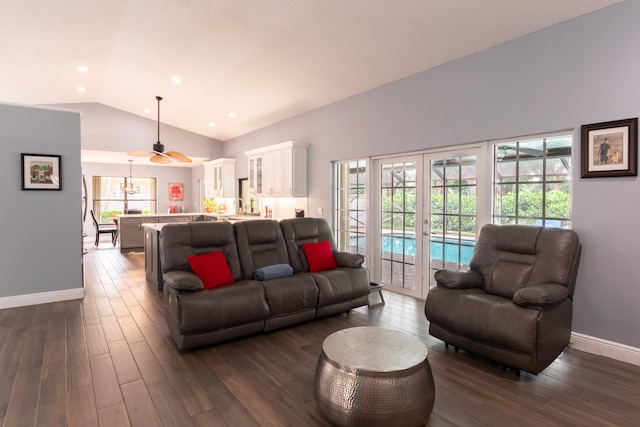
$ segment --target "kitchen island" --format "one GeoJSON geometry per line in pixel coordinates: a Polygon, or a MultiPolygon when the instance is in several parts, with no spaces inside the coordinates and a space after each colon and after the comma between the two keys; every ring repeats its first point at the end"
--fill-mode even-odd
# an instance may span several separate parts
{"type": "Polygon", "coordinates": [[[230,214],[204,213],[191,212],[191,213],[159,214],[121,214],[117,215],[118,231],[121,252],[138,252],[143,249],[145,236],[142,224],[159,223],[170,223],[200,221],[214,221],[237,216],[230,214]]]}

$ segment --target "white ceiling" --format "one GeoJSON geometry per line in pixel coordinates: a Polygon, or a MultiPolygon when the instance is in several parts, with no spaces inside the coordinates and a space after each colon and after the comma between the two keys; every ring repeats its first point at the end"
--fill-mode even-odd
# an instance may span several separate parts
{"type": "Polygon", "coordinates": [[[136,114],[156,119],[156,95],[162,95],[161,122],[223,141],[524,35],[613,4],[621,0],[112,0],[0,0],[0,101],[25,104],[96,102],[136,114]],[[183,82],[177,85],[169,79],[178,75],[183,82]],[[90,67],[88,72],[76,71],[81,64],[90,67]],[[86,92],[77,92],[77,86],[85,86],[86,92]],[[237,118],[228,117],[230,111],[236,112],[237,118]]]}

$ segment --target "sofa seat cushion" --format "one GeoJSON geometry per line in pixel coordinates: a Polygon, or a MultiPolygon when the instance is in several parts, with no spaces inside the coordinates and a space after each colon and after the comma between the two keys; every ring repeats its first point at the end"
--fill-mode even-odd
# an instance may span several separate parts
{"type": "Polygon", "coordinates": [[[318,299],[318,289],[314,280],[309,274],[294,274],[293,276],[281,278],[260,282],[264,289],[265,296],[269,309],[269,317],[274,317],[292,314],[308,310],[315,310],[318,299]]]}
{"type": "Polygon", "coordinates": [[[178,297],[181,303],[180,308],[180,329],[182,334],[188,335],[214,331],[263,320],[268,317],[269,310],[263,288],[258,281],[240,281],[232,285],[221,286],[214,289],[197,292],[180,293],[178,297]]]}
{"type": "Polygon", "coordinates": [[[430,291],[427,300],[427,306],[428,320],[453,333],[461,335],[469,339],[485,343],[491,346],[506,348],[529,355],[536,354],[537,323],[540,315],[539,310],[520,307],[513,303],[511,299],[490,295],[479,289],[448,289],[441,287],[436,287],[430,291]]]}
{"type": "Polygon", "coordinates": [[[337,303],[351,300],[369,294],[369,285],[368,270],[361,268],[340,268],[318,272],[310,273],[317,285],[319,294],[318,297],[318,306],[319,308],[333,305],[337,303]]]}

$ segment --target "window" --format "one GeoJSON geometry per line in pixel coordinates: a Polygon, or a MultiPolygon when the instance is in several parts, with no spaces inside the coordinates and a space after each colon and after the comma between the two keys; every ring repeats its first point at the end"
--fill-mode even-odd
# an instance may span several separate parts
{"type": "Polygon", "coordinates": [[[93,210],[97,220],[101,223],[109,223],[118,214],[122,214],[131,210],[138,210],[142,213],[156,213],[156,178],[141,178],[111,177],[93,176],[93,210]],[[134,189],[132,193],[125,191],[128,185],[134,189]]]}
{"type": "Polygon", "coordinates": [[[336,185],[335,192],[335,217],[334,229],[338,250],[359,253],[364,255],[366,251],[366,164],[366,160],[355,160],[351,161],[339,162],[334,163],[334,177],[336,185]]]}
{"type": "Polygon", "coordinates": [[[493,222],[497,224],[516,224],[539,225],[558,228],[571,228],[571,170],[572,134],[566,133],[547,136],[534,137],[523,140],[512,140],[495,143],[493,147],[494,155],[494,177],[493,222]]]}

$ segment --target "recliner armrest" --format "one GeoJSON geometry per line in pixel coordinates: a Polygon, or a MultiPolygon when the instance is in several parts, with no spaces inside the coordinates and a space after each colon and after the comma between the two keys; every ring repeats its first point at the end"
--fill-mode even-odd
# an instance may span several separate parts
{"type": "Polygon", "coordinates": [[[483,280],[481,273],[475,270],[460,270],[447,269],[436,271],[434,277],[438,285],[446,288],[455,289],[459,289],[478,288],[482,286],[483,280]]]}
{"type": "Polygon", "coordinates": [[[334,256],[336,263],[339,267],[347,267],[356,268],[361,267],[365,259],[364,256],[356,253],[348,252],[334,252],[334,256]]]}
{"type": "Polygon", "coordinates": [[[164,286],[168,286],[175,290],[184,291],[199,291],[205,289],[202,281],[196,274],[189,272],[180,270],[168,271],[163,276],[164,286]]]}
{"type": "Polygon", "coordinates": [[[523,307],[542,307],[559,303],[563,301],[568,297],[569,293],[568,289],[564,286],[556,284],[539,284],[525,287],[517,291],[513,296],[513,302],[517,305],[523,307]]]}

